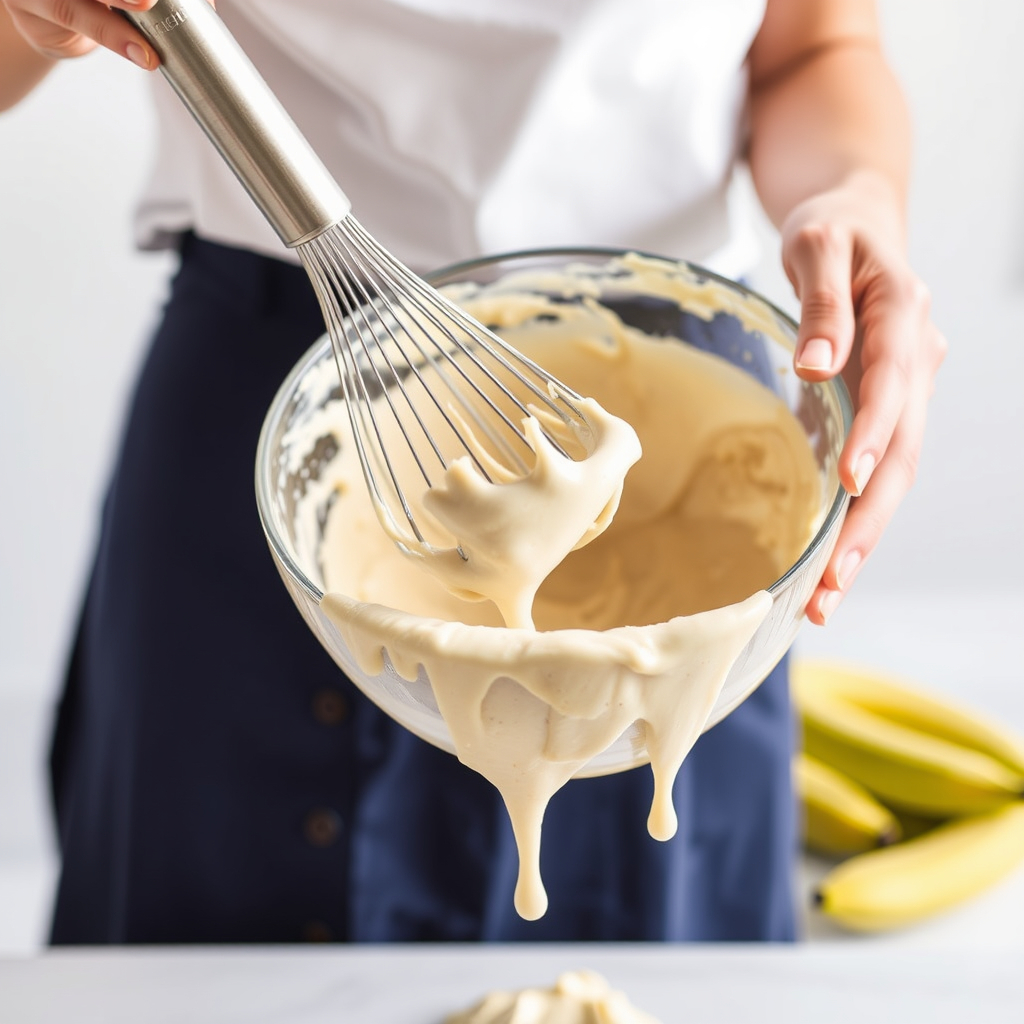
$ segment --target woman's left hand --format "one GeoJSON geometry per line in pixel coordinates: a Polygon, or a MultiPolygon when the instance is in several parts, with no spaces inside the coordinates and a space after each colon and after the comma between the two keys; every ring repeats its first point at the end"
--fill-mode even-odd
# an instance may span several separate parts
{"type": "Polygon", "coordinates": [[[931,321],[928,291],[906,262],[900,203],[891,185],[881,176],[862,171],[834,188],[803,201],[792,210],[781,227],[783,265],[801,303],[802,312],[795,359],[797,374],[808,381],[820,381],[841,373],[854,400],[855,420],[839,461],[839,480],[854,497],[833,553],[805,612],[811,621],[823,625],[841,601],[914,480],[923,440],[927,404],[934,389],[934,379],[947,351],[947,342],[931,321]]]}

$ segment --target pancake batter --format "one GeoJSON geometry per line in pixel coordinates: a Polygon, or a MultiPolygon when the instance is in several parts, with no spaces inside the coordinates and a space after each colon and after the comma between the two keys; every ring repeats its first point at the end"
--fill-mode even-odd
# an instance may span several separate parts
{"type": "MultiPolygon", "coordinates": [[[[554,297],[518,294],[510,292],[478,302],[462,296],[469,310],[580,393],[592,396],[635,428],[645,454],[629,476],[615,520],[601,536],[566,558],[539,589],[533,611],[538,632],[504,628],[496,607],[486,602],[465,602],[408,562],[380,529],[365,491],[352,445],[342,443],[336,488],[321,553],[327,594],[322,603],[364,672],[377,676],[388,658],[398,673],[411,681],[424,668],[460,759],[502,791],[521,853],[515,907],[528,920],[541,916],[548,905],[539,874],[540,826],[549,797],[636,722],[651,762],[656,786],[648,826],[654,838],[669,839],[677,826],[670,795],[677,770],[702,730],[732,663],[772,606],[767,588],[802,552],[818,523],[820,487],[815,461],[799,424],[775,395],[721,359],[626,327],[610,311],[586,301],[568,305],[554,297]]],[[[633,274],[656,275],[656,267],[636,258],[625,266],[633,274]]]]}
{"type": "MultiPolygon", "coordinates": [[[[414,512],[421,523],[426,516],[449,535],[441,547],[392,534],[401,551],[441,582],[454,596],[465,601],[492,601],[506,626],[533,630],[532,608],[538,587],[572,550],[584,546],[608,527],[618,506],[626,472],[641,455],[639,442],[628,422],[609,415],[593,399],[584,399],[580,407],[593,436],[593,447],[587,457],[576,461],[556,448],[535,415],[523,420],[523,431],[534,457],[526,473],[520,474],[488,458],[483,449],[479,456],[489,468],[491,479],[485,479],[468,454],[455,460],[437,486],[426,490],[414,512]]],[[[377,514],[387,533],[389,516],[377,514]]]]}

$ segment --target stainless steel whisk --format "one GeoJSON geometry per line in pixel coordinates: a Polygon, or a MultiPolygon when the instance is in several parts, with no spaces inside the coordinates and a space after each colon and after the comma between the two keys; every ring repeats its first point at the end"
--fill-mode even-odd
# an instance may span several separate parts
{"type": "Polygon", "coordinates": [[[582,459],[593,449],[593,433],[579,405],[581,397],[420,279],[375,241],[352,215],[350,202],[206,0],[160,0],[148,12],[124,12],[160,55],[162,72],[287,247],[295,248],[315,287],[337,362],[350,422],[363,473],[384,525],[396,539],[424,544],[443,543],[417,516],[417,495],[435,484],[455,459],[468,456],[486,480],[499,480],[527,473],[533,456],[522,427],[523,417],[536,415],[549,441],[563,454],[582,459]]]}

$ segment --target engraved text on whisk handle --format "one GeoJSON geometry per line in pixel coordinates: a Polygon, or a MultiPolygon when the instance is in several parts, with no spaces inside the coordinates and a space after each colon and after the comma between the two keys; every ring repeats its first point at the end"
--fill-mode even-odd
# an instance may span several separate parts
{"type": "Polygon", "coordinates": [[[345,217],[351,209],[349,201],[207,0],[160,0],[148,11],[121,12],[143,33],[161,59],[161,71],[286,245],[293,247],[315,237],[345,217]]]}
{"type": "Polygon", "coordinates": [[[187,13],[181,10],[175,10],[169,15],[161,20],[157,20],[152,23],[152,31],[155,36],[160,36],[172,31],[180,25],[187,21],[187,13]]]}

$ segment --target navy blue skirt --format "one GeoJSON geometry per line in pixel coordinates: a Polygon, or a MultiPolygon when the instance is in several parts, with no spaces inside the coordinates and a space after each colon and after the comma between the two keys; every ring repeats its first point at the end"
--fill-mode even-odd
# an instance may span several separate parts
{"type": "Polygon", "coordinates": [[[532,924],[517,918],[512,903],[518,857],[500,796],[483,778],[395,724],[360,694],[322,650],[292,604],[272,564],[255,510],[252,463],[262,418],[286,372],[323,330],[317,303],[301,268],[187,237],[164,317],[138,381],[102,518],[101,536],[58,714],[50,761],[62,864],[51,933],[56,944],[117,943],[476,940],[792,940],[792,875],[796,843],[789,765],[794,736],[783,665],[733,714],[699,740],[674,788],[680,828],[672,842],[658,843],[645,832],[652,786],[648,768],[570,784],[552,799],[544,825],[542,871],[551,901],[547,916],[532,924]]]}

